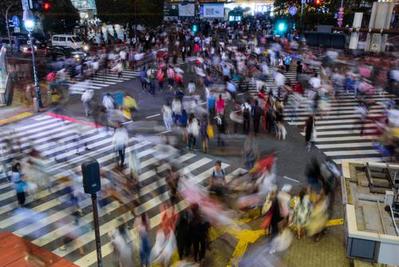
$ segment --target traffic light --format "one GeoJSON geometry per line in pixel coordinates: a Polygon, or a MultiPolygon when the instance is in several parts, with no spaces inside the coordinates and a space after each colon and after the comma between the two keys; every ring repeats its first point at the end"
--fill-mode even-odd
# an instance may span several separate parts
{"type": "Polygon", "coordinates": [[[51,2],[48,0],[32,0],[32,11],[41,12],[47,12],[51,10],[52,6],[51,2]]]}
{"type": "Polygon", "coordinates": [[[192,27],[192,29],[191,29],[194,34],[198,31],[198,25],[197,24],[193,24],[192,27]]]}
{"type": "Polygon", "coordinates": [[[288,28],[287,22],[285,21],[277,21],[275,25],[275,34],[278,35],[283,35],[287,32],[288,28]]]}
{"type": "Polygon", "coordinates": [[[46,12],[50,11],[51,7],[52,7],[50,2],[46,1],[42,3],[42,8],[44,12],[46,12]]]}
{"type": "Polygon", "coordinates": [[[314,0],[315,7],[316,6],[320,6],[322,3],[322,1],[320,0],[314,0]]]}

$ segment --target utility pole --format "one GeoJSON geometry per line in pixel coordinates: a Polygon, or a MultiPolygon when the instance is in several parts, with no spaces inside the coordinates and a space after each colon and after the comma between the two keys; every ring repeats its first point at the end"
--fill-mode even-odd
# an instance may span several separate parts
{"type": "MultiPolygon", "coordinates": [[[[7,8],[5,12],[5,22],[6,24],[8,37],[10,46],[11,46],[12,42],[11,41],[11,35],[9,27],[9,23],[8,16],[9,10],[13,7],[15,3],[11,3],[7,8]]],[[[12,49],[11,50],[12,52],[12,49]]]]}

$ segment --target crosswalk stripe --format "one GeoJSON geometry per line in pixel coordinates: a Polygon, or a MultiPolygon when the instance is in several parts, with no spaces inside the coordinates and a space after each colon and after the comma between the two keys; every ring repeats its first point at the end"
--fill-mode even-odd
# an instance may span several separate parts
{"type": "MultiPolygon", "coordinates": [[[[91,251],[93,252],[89,253],[83,257],[76,261],[74,263],[80,266],[89,266],[95,263],[96,261],[95,251],[91,251]]],[[[194,181],[197,184],[199,184],[209,177],[213,169],[213,168],[210,169],[200,174],[195,176],[194,181]]],[[[150,219],[150,227],[153,228],[159,225],[161,221],[161,214],[158,214],[151,218],[150,219]]],[[[110,242],[105,243],[107,244],[102,245],[102,253],[103,257],[105,257],[111,254],[112,250],[110,242]]],[[[184,201],[180,201],[176,206],[177,207],[176,211],[179,212],[184,209],[188,207],[188,203],[184,201]]],[[[222,168],[226,168],[229,166],[226,164],[222,164],[222,168]]],[[[118,221],[116,221],[114,226],[114,230],[118,225],[118,221]]],[[[135,230],[136,229],[131,229],[131,233],[132,235],[135,230]]]]}
{"type": "Polygon", "coordinates": [[[379,155],[380,153],[376,150],[347,150],[343,151],[324,151],[324,155],[325,154],[328,156],[341,156],[346,155],[344,156],[353,155],[379,155]]]}
{"type": "MultiPolygon", "coordinates": [[[[316,128],[318,131],[323,130],[332,130],[343,129],[347,129],[360,128],[361,126],[361,124],[343,124],[341,125],[337,125],[319,126],[317,124],[316,128]]],[[[371,128],[376,127],[376,124],[374,123],[367,123],[362,126],[365,128],[371,128]]]]}
{"type": "Polygon", "coordinates": [[[337,164],[341,164],[343,160],[347,161],[351,161],[368,162],[379,162],[384,161],[384,159],[380,157],[369,157],[365,158],[353,158],[337,159],[332,160],[337,164]]]}
{"type": "Polygon", "coordinates": [[[68,86],[69,84],[69,94],[82,94],[85,90],[89,89],[96,90],[100,90],[111,85],[113,85],[139,77],[139,72],[131,70],[126,70],[122,72],[122,77],[118,77],[118,74],[110,72],[104,73],[100,72],[93,76],[94,77],[89,78],[84,81],[78,81],[69,79],[65,81],[68,86]]]}
{"type": "MultiPolygon", "coordinates": [[[[56,182],[71,171],[80,173],[79,163],[87,157],[96,157],[103,169],[111,168],[116,164],[112,160],[116,156],[111,143],[111,137],[87,126],[77,127],[72,123],[66,123],[55,120],[50,116],[37,121],[38,125],[22,130],[17,127],[15,132],[22,138],[29,138],[30,144],[23,143],[22,148],[25,152],[33,146],[40,150],[46,159],[45,163],[50,164],[48,171],[52,176],[51,180],[56,182]],[[75,156],[77,148],[87,142],[91,151],[83,151],[81,156],[75,156]],[[50,157],[54,156],[62,158],[73,156],[68,162],[57,163],[50,157]],[[46,133],[48,138],[46,143],[46,133]]],[[[73,253],[76,248],[72,246],[61,251],[59,247],[64,236],[74,229],[71,215],[73,208],[63,205],[63,200],[66,196],[66,192],[62,191],[67,184],[63,182],[52,187],[50,192],[46,189],[39,189],[34,199],[28,198],[27,202],[35,212],[46,214],[47,216],[29,223],[25,220],[22,214],[10,214],[17,206],[15,202],[15,193],[9,182],[0,185],[1,189],[8,190],[0,194],[0,201],[7,201],[7,204],[0,207],[0,227],[32,240],[34,244],[46,247],[61,256],[83,262],[88,259],[92,261],[93,250],[91,248],[85,257],[78,259],[73,253]]],[[[148,169],[139,175],[139,181],[145,182],[145,186],[141,188],[140,197],[144,197],[154,192],[155,196],[140,205],[135,210],[139,214],[150,210],[153,215],[150,222],[152,227],[160,223],[160,214],[154,211],[160,204],[169,199],[169,191],[165,189],[166,182],[163,177],[157,178],[156,172],[150,167],[160,161],[153,157],[149,157],[140,163],[141,167],[148,169]]],[[[202,173],[192,176],[196,183],[200,183],[209,177],[213,168],[213,159],[186,152],[177,158],[176,162],[182,164],[181,172],[187,172],[202,173]]],[[[128,212],[122,210],[118,202],[112,200],[100,210],[100,215],[103,221],[100,226],[102,235],[107,241],[104,246],[110,245],[106,234],[115,229],[115,225],[122,222],[117,219],[132,220],[132,215],[128,212]],[[104,213],[113,213],[112,218],[104,213]]],[[[155,146],[151,142],[131,137],[125,153],[142,148],[144,149],[136,154],[141,159],[155,152],[155,146]]],[[[84,198],[81,202],[81,207],[84,211],[79,229],[90,226],[92,221],[92,214],[87,212],[91,204],[89,198],[84,198]]],[[[78,239],[82,241],[80,245],[84,245],[93,241],[92,230],[80,232],[78,239]]],[[[163,164],[157,167],[159,171],[166,171],[168,164],[163,164]]],[[[178,211],[188,206],[183,200],[178,207],[178,211]]],[[[222,167],[226,169],[228,165],[223,163],[222,167]]]]}
{"type": "MultiPolygon", "coordinates": [[[[59,204],[57,200],[52,200],[39,205],[40,206],[35,206],[34,209],[35,211],[42,212],[51,208],[59,204]]],[[[0,228],[5,228],[13,224],[13,221],[18,221],[18,219],[15,219],[13,216],[6,219],[7,220],[0,221],[0,228]]],[[[36,199],[44,198],[45,197],[52,194],[50,191],[46,190],[42,190],[41,192],[36,193],[36,199]]],[[[51,188],[53,190],[51,191],[56,191],[60,190],[65,186],[61,184],[51,188]]],[[[143,144],[135,144],[137,145],[133,145],[134,149],[140,148],[143,144]]],[[[0,210],[0,214],[3,214],[6,207],[1,207],[0,210]]],[[[56,177],[61,177],[66,174],[65,173],[61,173],[56,175],[56,177]]],[[[80,168],[76,168],[76,171],[80,171],[80,168]]],[[[115,155],[111,155],[111,158],[116,156],[115,155]]],[[[99,161],[98,159],[99,163],[102,163],[99,161]]]]}
{"type": "MultiPolygon", "coordinates": [[[[369,107],[369,111],[366,123],[362,124],[360,120],[360,115],[357,111],[360,102],[355,96],[353,92],[345,92],[339,91],[335,98],[328,99],[322,98],[321,100],[328,101],[329,108],[323,116],[317,116],[315,126],[316,131],[315,146],[322,151],[325,155],[333,160],[336,164],[340,164],[344,160],[384,161],[383,157],[375,147],[374,140],[378,139],[377,132],[377,124],[372,121],[385,115],[385,103],[390,100],[399,100],[397,96],[378,90],[375,94],[366,96],[366,100],[370,100],[376,103],[369,107]],[[359,133],[362,126],[364,130],[362,135],[359,133]]],[[[308,117],[312,112],[310,108],[313,103],[305,95],[302,99],[290,94],[287,104],[284,109],[284,115],[288,124],[294,126],[300,127],[304,125],[308,117]]],[[[305,133],[301,132],[302,136],[305,133]]]]}
{"type": "Polygon", "coordinates": [[[316,143],[324,142],[328,142],[347,141],[355,141],[370,140],[374,140],[379,137],[374,135],[370,135],[362,136],[359,135],[355,136],[346,136],[340,137],[342,136],[328,137],[322,137],[324,138],[317,137],[316,139],[316,143]]]}
{"type": "MultiPolygon", "coordinates": [[[[22,149],[22,152],[26,152],[33,147],[40,151],[44,150],[49,147],[55,143],[63,143],[75,139],[75,133],[80,131],[83,129],[76,127],[78,126],[72,124],[67,127],[57,129],[58,131],[51,132],[50,138],[46,133],[45,137],[39,138],[43,135],[35,136],[40,139],[34,139],[32,143],[25,142],[21,144],[20,148],[22,149]],[[56,141],[52,141],[55,139],[62,138],[56,141]]],[[[18,152],[12,154],[8,153],[6,157],[0,157],[0,161],[4,160],[18,156],[18,152]]],[[[91,130],[85,133],[88,134],[93,134],[98,130],[91,130]]],[[[48,154],[48,151],[44,151],[43,154],[48,154]]]]}
{"type": "MultiPolygon", "coordinates": [[[[70,174],[66,169],[65,165],[63,168],[58,168],[62,171],[61,172],[57,172],[53,177],[54,181],[56,181],[61,178],[70,174]]],[[[16,203],[11,203],[0,207],[0,215],[1,215],[12,210],[16,207],[16,203]]],[[[51,192],[46,189],[40,191],[35,194],[36,199],[40,199],[48,196],[52,194],[51,192]]],[[[149,142],[143,141],[145,142],[138,143],[133,146],[129,146],[126,150],[126,154],[127,153],[134,149],[138,149],[149,144],[149,142]]],[[[116,156],[112,153],[110,153],[105,156],[103,156],[99,158],[97,158],[97,160],[100,164],[104,162],[108,161],[114,158],[116,156]]],[[[60,186],[51,187],[53,191],[57,191],[62,189],[62,185],[58,185],[60,186]]],[[[78,167],[74,167],[71,171],[76,172],[80,172],[80,166],[76,166],[78,167]]],[[[31,202],[27,201],[26,203],[28,204],[31,202]]],[[[83,157],[82,160],[84,159],[83,157]]]]}
{"type": "MultiPolygon", "coordinates": [[[[17,230],[15,233],[21,236],[24,236],[29,234],[44,227],[72,214],[72,210],[68,208],[67,209],[59,211],[47,217],[46,218],[44,223],[40,221],[33,224],[28,225],[25,227],[17,230]]],[[[181,163],[195,156],[194,154],[188,153],[178,159],[179,163],[181,163]]],[[[90,199],[86,199],[79,205],[81,209],[88,207],[91,203],[90,199]]],[[[141,167],[148,165],[150,161],[151,163],[153,159],[153,158],[150,159],[145,161],[141,163],[141,167]]],[[[101,168],[105,169],[108,167],[103,167],[101,168]]],[[[157,189],[158,188],[154,188],[152,191],[157,189]]]]}
{"type": "MultiPolygon", "coordinates": [[[[14,128],[13,126],[13,130],[9,130],[7,129],[2,131],[2,133],[3,135],[10,134],[16,134],[16,133],[24,131],[25,134],[27,132],[24,130],[33,129],[34,129],[39,126],[45,125],[51,123],[55,123],[59,122],[59,120],[54,118],[50,118],[45,121],[41,121],[33,123],[31,123],[25,126],[21,126],[14,128]]],[[[3,136],[1,138],[0,136],[0,140],[2,141],[6,138],[3,136]]]]}
{"type": "Polygon", "coordinates": [[[316,147],[323,150],[333,149],[342,148],[350,148],[367,147],[371,147],[373,146],[373,142],[359,142],[357,143],[353,142],[355,143],[350,143],[332,144],[317,144],[316,147]]]}

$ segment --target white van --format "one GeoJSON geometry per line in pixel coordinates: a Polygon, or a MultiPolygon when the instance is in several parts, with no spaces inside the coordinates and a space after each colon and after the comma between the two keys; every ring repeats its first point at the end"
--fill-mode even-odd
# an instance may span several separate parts
{"type": "Polygon", "coordinates": [[[79,49],[83,47],[83,42],[81,38],[75,35],[61,34],[57,35],[53,35],[51,39],[52,45],[52,46],[59,47],[67,47],[75,49],[79,49]]]}

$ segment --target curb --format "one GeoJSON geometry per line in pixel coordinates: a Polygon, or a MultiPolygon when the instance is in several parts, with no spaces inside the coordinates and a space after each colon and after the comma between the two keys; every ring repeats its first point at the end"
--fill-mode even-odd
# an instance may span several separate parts
{"type": "Polygon", "coordinates": [[[10,117],[6,119],[1,119],[0,122],[0,126],[4,126],[4,125],[16,122],[26,118],[30,117],[34,115],[34,113],[30,112],[23,112],[16,115],[10,117]]]}

